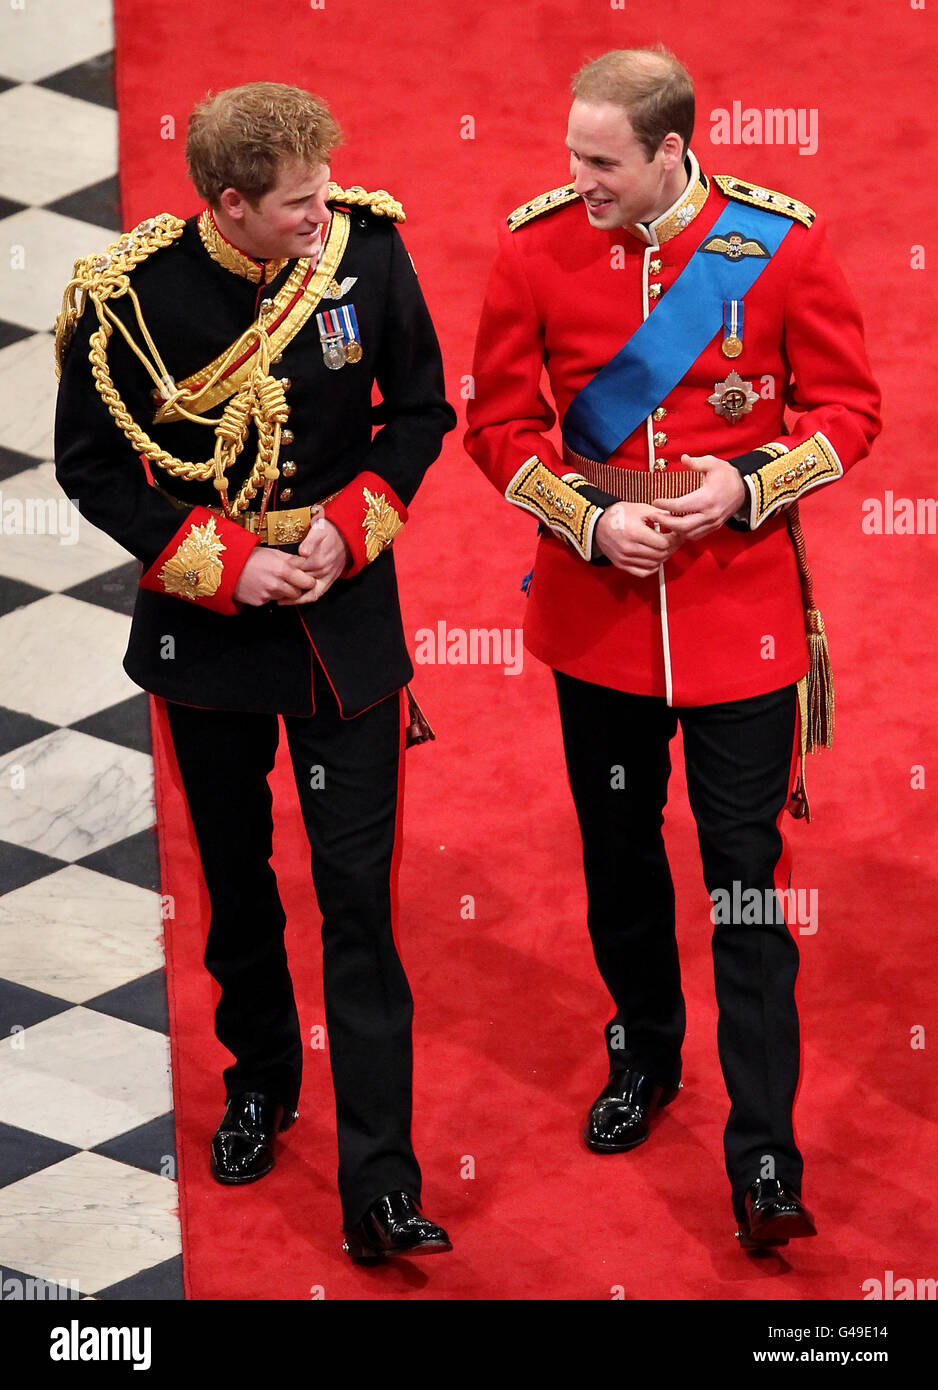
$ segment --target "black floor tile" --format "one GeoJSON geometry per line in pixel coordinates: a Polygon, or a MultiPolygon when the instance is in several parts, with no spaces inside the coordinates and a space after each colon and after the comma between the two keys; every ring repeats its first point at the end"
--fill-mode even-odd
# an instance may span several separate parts
{"type": "Polygon", "coordinates": [[[78,861],[82,866],[148,889],[159,891],[160,885],[159,863],[155,828],[148,828],[115,844],[93,853],[78,861]]]}
{"type": "MultiPolygon", "coordinates": [[[[0,219],[10,216],[17,212],[21,211],[29,205],[6,197],[0,196],[0,219]]],[[[0,85],[0,92],[6,89],[4,86],[0,85]]],[[[0,84],[4,83],[4,79],[0,78],[0,84]]]]}
{"type": "Polygon", "coordinates": [[[37,81],[34,85],[116,110],[116,102],[114,82],[114,54],[113,50],[94,57],[37,81]]]}
{"type": "Polygon", "coordinates": [[[68,862],[12,843],[0,840],[0,894],[7,893],[65,867],[68,862]]]}
{"type": "Polygon", "coordinates": [[[34,468],[45,460],[14,450],[0,446],[0,481],[28,469],[34,468]]]}
{"type": "Polygon", "coordinates": [[[184,1296],[182,1256],[176,1256],[136,1275],[95,1293],[94,1298],[102,1300],[133,1301],[182,1300],[184,1296]]]}
{"type": "Polygon", "coordinates": [[[51,1166],[80,1151],[77,1147],[73,1146],[0,1122],[0,1186],[5,1186],[51,1166]]]}
{"type": "Polygon", "coordinates": [[[0,1035],[7,1047],[14,1047],[17,1040],[22,1043],[24,1052],[28,1047],[28,1038],[14,1039],[13,1030],[26,1029],[49,1018],[75,1007],[73,1003],[57,996],[0,978],[0,1035]]]}
{"type": "Polygon", "coordinates": [[[0,706],[0,757],[4,757],[10,751],[20,748],[44,735],[52,732],[60,726],[37,719],[30,715],[0,706]]]}
{"type": "Polygon", "coordinates": [[[34,336],[36,330],[4,320],[0,320],[0,350],[27,337],[34,336]]]}
{"type": "MultiPolygon", "coordinates": [[[[47,210],[99,226],[118,234],[122,229],[118,179],[116,175],[76,191],[44,205],[47,210]]],[[[88,250],[98,252],[105,250],[103,245],[88,250]]]]}
{"type": "MultiPolygon", "coordinates": [[[[87,1001],[83,1001],[83,1006],[167,1035],[169,1027],[165,972],[161,968],[87,1001]]],[[[2,1004],[2,984],[0,984],[0,1004],[2,1004]]]]}
{"type": "Polygon", "coordinates": [[[48,596],[48,592],[42,589],[24,582],[0,576],[0,616],[31,603],[48,596]]]}
{"type": "Polygon", "coordinates": [[[145,693],[141,693],[71,725],[74,730],[95,737],[103,739],[149,754],[152,748],[149,713],[149,698],[145,693]]]}
{"type": "Polygon", "coordinates": [[[133,1130],[97,1145],[92,1151],[104,1156],[174,1180],[176,1176],[176,1159],[175,1132],[172,1111],[133,1130]]]}
{"type": "Polygon", "coordinates": [[[74,586],[64,592],[71,597],[101,606],[128,616],[132,615],[139,586],[141,567],[138,561],[133,560],[74,586]]]}

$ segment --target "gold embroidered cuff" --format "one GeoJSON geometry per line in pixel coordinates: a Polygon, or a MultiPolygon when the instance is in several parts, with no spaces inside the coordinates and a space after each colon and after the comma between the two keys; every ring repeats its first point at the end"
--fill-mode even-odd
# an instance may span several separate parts
{"type": "MultiPolygon", "coordinates": [[[[800,498],[803,494],[817,486],[841,477],[844,471],[836,452],[825,436],[819,432],[792,450],[782,452],[770,458],[763,467],[745,475],[744,480],[751,496],[751,505],[748,519],[750,528],[754,530],[767,518],[782,507],[800,498]]],[[[768,445],[763,451],[767,454],[778,449],[779,445],[768,445]]]]}
{"type": "Polygon", "coordinates": [[[227,549],[216,532],[214,517],[202,525],[193,524],[173,555],[162,564],[158,576],[165,593],[193,600],[215,594],[222,583],[223,563],[220,556],[227,549]]]}
{"type": "Polygon", "coordinates": [[[384,493],[376,494],[366,487],[363,490],[363,499],[366,509],[362,527],[365,533],[365,550],[367,562],[371,563],[385,549],[390,546],[394,538],[403,527],[403,522],[397,510],[388,501],[384,493]]]}
{"type": "Polygon", "coordinates": [[[522,466],[508,484],[505,495],[508,500],[532,513],[552,531],[569,542],[585,560],[591,560],[593,530],[602,510],[582,496],[575,488],[548,469],[536,456],[532,456],[522,466]]]}

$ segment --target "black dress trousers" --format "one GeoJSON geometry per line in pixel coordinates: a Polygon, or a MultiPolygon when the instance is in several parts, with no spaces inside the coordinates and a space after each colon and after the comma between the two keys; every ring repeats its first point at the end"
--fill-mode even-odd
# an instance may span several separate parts
{"type": "MultiPolygon", "coordinates": [[[[352,719],[343,719],[319,666],[314,670],[314,715],[283,717],[311,856],[312,879],[321,911],[325,1012],[336,1105],[339,1160],[338,1183],[345,1226],[356,1224],[376,1197],[401,1189],[420,1200],[421,1175],[410,1140],[412,1097],[412,995],[394,943],[393,924],[396,884],[394,849],[403,753],[402,694],[398,692],[352,719]]],[[[227,1095],[249,1090],[264,1091],[294,1109],[300,1091],[303,1045],[283,938],[285,917],[270,859],[272,850],[272,799],[267,779],[274,763],[279,734],[278,715],[199,709],[167,701],[169,723],[212,908],[204,963],[221,988],[215,1033],[236,1059],[223,1073],[227,1095]]]]}
{"type": "Polygon", "coordinates": [[[699,707],[670,708],[663,699],[625,694],[555,672],[567,768],[582,837],[590,934],[597,965],[617,1008],[605,1031],[611,1070],[633,1065],[667,1087],[680,1079],[685,1016],[674,922],[674,891],[661,831],[670,771],[669,743],[681,721],[689,799],[696,823],[705,884],[715,904],[736,904],[731,911],[713,911],[712,949],[719,1016],[717,1048],[731,1106],[724,1136],[725,1160],[738,1218],[745,1190],[757,1176],[775,1176],[800,1194],[803,1164],[793,1133],[792,1112],[800,1065],[799,1029],[794,990],[800,956],[774,891],[783,842],[778,823],[787,799],[797,716],[796,686],[753,698],[699,707]],[[738,906],[757,899],[748,890],[756,889],[764,909],[754,914],[738,906]]]}

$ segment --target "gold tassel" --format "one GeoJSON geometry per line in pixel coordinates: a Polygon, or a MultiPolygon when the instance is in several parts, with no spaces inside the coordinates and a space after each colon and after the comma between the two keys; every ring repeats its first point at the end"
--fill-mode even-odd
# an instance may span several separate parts
{"type": "Polygon", "coordinates": [[[834,694],[829,650],[822,616],[817,608],[809,608],[806,613],[806,626],[810,661],[807,682],[807,752],[831,747],[834,725],[834,694]]]}

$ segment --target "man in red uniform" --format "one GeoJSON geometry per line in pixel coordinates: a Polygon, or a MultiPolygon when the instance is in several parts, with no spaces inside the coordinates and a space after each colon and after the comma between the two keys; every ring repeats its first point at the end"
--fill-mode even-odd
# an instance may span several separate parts
{"type": "Polygon", "coordinates": [[[775,1245],[816,1230],[800,1199],[803,1164],[791,1123],[801,1056],[794,991],[799,956],[776,891],[788,883],[789,861],[779,822],[786,806],[809,660],[802,586],[811,593],[805,565],[796,551],[798,498],[864,457],[879,429],[879,398],[865,355],[860,317],[813,211],[798,200],[729,176],[707,176],[689,148],[694,119],[693,83],[681,65],[662,49],[607,53],[577,74],[567,136],[572,182],[519,207],[503,229],[478,334],[466,448],[495,486],[541,521],[525,630],[527,648],[554,669],[570,781],[581,830],[593,951],[616,1008],[605,1032],[611,1076],[588,1116],[585,1141],[598,1152],[628,1151],[647,1139],[651,1117],[679,1091],[685,1017],[675,936],[673,889],[661,832],[670,769],[669,742],[681,722],[689,792],[713,914],[720,1059],[731,1105],[723,1143],[741,1244],[775,1245]],[[555,410],[539,390],[545,363],[555,410]],[[559,416],[562,453],[546,436],[559,416]]]}

